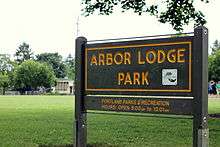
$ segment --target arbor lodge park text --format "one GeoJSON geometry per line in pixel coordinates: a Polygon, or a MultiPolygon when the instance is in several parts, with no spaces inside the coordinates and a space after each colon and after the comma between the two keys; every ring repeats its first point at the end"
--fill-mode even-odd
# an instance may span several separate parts
{"type": "MultiPolygon", "coordinates": [[[[93,50],[97,50],[100,52],[94,52],[94,54],[92,54],[90,59],[88,60],[91,67],[98,66],[110,66],[131,65],[145,65],[160,64],[165,63],[170,64],[181,63],[190,62],[186,57],[186,48],[164,49],[152,48],[144,51],[144,52],[140,50],[136,52],[133,52],[132,49],[130,51],[126,51],[122,49],[121,51],[111,52],[102,52],[102,49],[98,49],[92,48],[87,50],[89,51],[93,50]]],[[[117,85],[149,85],[151,81],[150,75],[150,71],[146,70],[147,71],[141,71],[124,72],[118,71],[116,74],[117,85]]]]}

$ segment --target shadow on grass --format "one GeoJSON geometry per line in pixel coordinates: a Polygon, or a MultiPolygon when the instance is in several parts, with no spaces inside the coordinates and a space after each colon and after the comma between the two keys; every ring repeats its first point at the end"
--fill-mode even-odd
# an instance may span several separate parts
{"type": "Polygon", "coordinates": [[[101,143],[97,143],[95,144],[88,144],[87,147],[118,147],[120,146],[106,144],[101,143]]]}
{"type": "MultiPolygon", "coordinates": [[[[120,146],[106,144],[102,143],[96,143],[94,144],[88,144],[87,147],[118,147],[120,146]]],[[[74,147],[74,145],[72,144],[68,144],[64,145],[39,145],[39,147],[74,147]]]]}
{"type": "Polygon", "coordinates": [[[216,113],[212,114],[209,114],[209,117],[214,118],[220,118],[220,113],[216,113]]]}
{"type": "Polygon", "coordinates": [[[73,147],[73,144],[69,144],[61,145],[52,145],[48,144],[50,145],[39,145],[39,147],[73,147]]]}

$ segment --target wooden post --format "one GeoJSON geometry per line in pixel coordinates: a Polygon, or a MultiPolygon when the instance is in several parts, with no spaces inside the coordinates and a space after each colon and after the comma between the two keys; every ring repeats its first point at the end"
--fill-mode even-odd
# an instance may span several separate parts
{"type": "Polygon", "coordinates": [[[194,86],[193,84],[194,90],[193,88],[194,99],[194,103],[193,110],[194,108],[193,129],[193,147],[208,147],[209,130],[208,129],[208,29],[202,26],[199,27],[195,28],[194,32],[193,51],[193,80],[192,78],[194,86]]]}
{"type": "Polygon", "coordinates": [[[84,58],[85,54],[85,46],[87,42],[87,39],[83,37],[78,37],[76,40],[76,44],[75,65],[75,69],[76,73],[75,78],[75,122],[76,122],[74,127],[76,127],[75,142],[75,147],[86,147],[87,139],[87,134],[86,115],[84,105],[85,86],[85,74],[84,76],[85,70],[85,62],[84,58]]]}

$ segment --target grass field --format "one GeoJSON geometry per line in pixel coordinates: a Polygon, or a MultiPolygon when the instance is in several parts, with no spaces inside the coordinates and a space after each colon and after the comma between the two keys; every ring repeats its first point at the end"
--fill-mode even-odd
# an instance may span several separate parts
{"type": "MultiPolygon", "coordinates": [[[[73,128],[73,97],[69,96],[0,96],[0,147],[36,147],[40,145],[59,145],[72,144],[73,128]]],[[[136,116],[120,115],[109,115],[89,113],[88,116],[88,143],[91,145],[97,144],[111,146],[109,145],[115,146],[142,147],[150,146],[148,147],[185,147],[192,146],[192,119],[180,119],[152,117],[148,117],[141,115],[136,116]]],[[[215,119],[209,119],[210,139],[210,147],[220,147],[220,119],[215,119]]],[[[209,102],[209,113],[220,113],[220,99],[211,99],[209,102]]]]}

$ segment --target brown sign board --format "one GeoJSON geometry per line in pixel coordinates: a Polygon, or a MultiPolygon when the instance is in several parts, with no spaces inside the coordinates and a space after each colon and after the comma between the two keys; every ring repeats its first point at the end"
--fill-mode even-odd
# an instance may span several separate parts
{"type": "Polygon", "coordinates": [[[153,39],[147,39],[126,41],[95,43],[88,42],[86,38],[80,37],[76,39],[76,64],[75,68],[76,72],[75,81],[75,97],[76,143],[76,147],[86,147],[87,131],[86,115],[89,110],[114,111],[121,112],[132,112],[162,114],[187,115],[193,115],[193,147],[208,147],[208,98],[208,29],[202,26],[194,29],[193,35],[181,37],[182,36],[153,39]]]}
{"type": "Polygon", "coordinates": [[[161,98],[161,97],[156,98],[152,96],[153,97],[134,97],[130,96],[128,97],[120,96],[122,97],[106,96],[86,96],[86,99],[85,108],[89,110],[97,110],[108,111],[129,112],[139,112],[146,113],[167,114],[173,114],[186,115],[192,114],[192,97],[188,97],[186,100],[186,97],[180,98],[182,97],[165,97],[161,98]]]}
{"type": "Polygon", "coordinates": [[[192,37],[180,37],[176,38],[168,38],[125,42],[94,44],[87,44],[85,51],[85,88],[86,94],[115,94],[138,95],[179,95],[190,96],[192,92],[192,37]]]}

